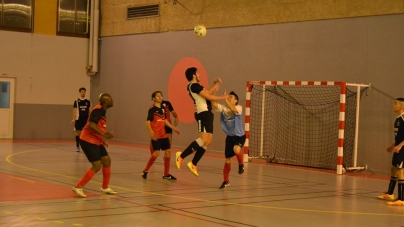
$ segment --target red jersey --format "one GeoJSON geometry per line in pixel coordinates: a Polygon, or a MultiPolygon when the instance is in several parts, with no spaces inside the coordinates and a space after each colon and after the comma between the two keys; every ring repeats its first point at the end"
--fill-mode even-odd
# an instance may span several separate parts
{"type": "Polygon", "coordinates": [[[107,128],[106,121],[106,110],[102,108],[101,104],[97,104],[90,112],[89,117],[85,126],[80,136],[80,139],[93,144],[98,145],[102,145],[103,143],[103,136],[89,127],[89,122],[92,122],[96,124],[98,129],[105,133],[107,128]]]}
{"type": "Polygon", "coordinates": [[[154,105],[152,105],[149,110],[148,112],[147,121],[150,121],[150,125],[155,134],[158,139],[165,138],[167,138],[167,135],[165,129],[165,119],[166,114],[165,113],[165,108],[161,108],[154,105]]]}

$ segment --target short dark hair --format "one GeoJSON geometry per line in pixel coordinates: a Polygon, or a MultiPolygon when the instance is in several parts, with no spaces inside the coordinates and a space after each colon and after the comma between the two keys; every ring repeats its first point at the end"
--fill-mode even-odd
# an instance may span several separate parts
{"type": "Polygon", "coordinates": [[[239,98],[237,94],[233,91],[232,91],[228,94],[231,95],[235,96],[236,101],[237,99],[236,106],[238,104],[239,98]]]}
{"type": "Polygon", "coordinates": [[[395,100],[402,102],[404,102],[404,98],[398,98],[395,100]]]}
{"type": "Polygon", "coordinates": [[[80,89],[79,87],[79,92],[83,91],[82,90],[86,91],[86,88],[82,87],[80,89]]]}
{"type": "Polygon", "coordinates": [[[152,98],[156,98],[155,97],[159,92],[162,96],[162,92],[160,91],[157,91],[153,92],[151,96],[152,100],[154,99],[152,98]]]}
{"type": "Polygon", "coordinates": [[[101,104],[105,103],[105,99],[108,98],[112,98],[110,94],[106,93],[101,93],[99,97],[99,103],[101,104]]]}
{"type": "Polygon", "coordinates": [[[197,68],[193,67],[190,68],[189,68],[185,71],[185,75],[188,81],[191,81],[193,79],[193,75],[195,75],[197,71],[197,68]]]}

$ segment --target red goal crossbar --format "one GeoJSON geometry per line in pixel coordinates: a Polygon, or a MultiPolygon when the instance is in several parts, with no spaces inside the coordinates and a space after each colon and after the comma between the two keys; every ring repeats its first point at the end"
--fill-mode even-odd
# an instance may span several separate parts
{"type": "Polygon", "coordinates": [[[343,156],[344,138],[345,120],[346,98],[346,90],[347,82],[317,81],[247,81],[246,90],[246,100],[245,123],[245,129],[246,139],[244,149],[244,162],[248,161],[249,148],[250,128],[250,119],[251,97],[251,85],[271,86],[280,85],[303,86],[340,86],[340,103],[339,121],[338,144],[337,152],[338,152],[336,163],[337,167],[337,174],[343,174],[343,156]]]}

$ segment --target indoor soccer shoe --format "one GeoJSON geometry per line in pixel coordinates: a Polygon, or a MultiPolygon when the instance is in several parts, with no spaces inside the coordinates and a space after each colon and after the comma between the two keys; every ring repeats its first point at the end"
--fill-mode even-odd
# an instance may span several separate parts
{"type": "Polygon", "coordinates": [[[397,201],[388,202],[387,205],[402,206],[404,206],[404,201],[400,200],[395,200],[397,201]]]}
{"type": "Polygon", "coordinates": [[[187,165],[192,173],[197,176],[199,176],[198,172],[197,171],[197,166],[195,166],[191,163],[193,162],[188,162],[187,165]]]}
{"type": "Polygon", "coordinates": [[[386,193],[384,194],[376,197],[379,199],[385,200],[389,200],[393,201],[395,199],[394,196],[395,195],[391,195],[386,193]]]}
{"type": "Polygon", "coordinates": [[[102,188],[101,187],[100,192],[108,194],[117,194],[117,192],[108,187],[109,188],[104,189],[102,188]]]}
{"type": "Polygon", "coordinates": [[[244,165],[239,165],[238,173],[241,174],[244,172],[244,165]]]}
{"type": "Polygon", "coordinates": [[[163,176],[163,179],[172,180],[174,181],[178,179],[173,176],[174,175],[168,174],[167,176],[163,176]]]}
{"type": "Polygon", "coordinates": [[[143,179],[147,179],[147,176],[148,172],[142,172],[142,175],[141,175],[143,179]]]}
{"type": "Polygon", "coordinates": [[[72,190],[74,193],[83,198],[86,198],[87,197],[84,193],[82,188],[77,188],[73,187],[72,190]]]}
{"type": "Polygon", "coordinates": [[[182,165],[183,160],[180,156],[182,152],[176,152],[176,165],[177,169],[180,169],[181,163],[182,165]]]}
{"type": "Polygon", "coordinates": [[[76,152],[80,152],[80,148],[78,147],[76,147],[76,152]]]}
{"type": "Polygon", "coordinates": [[[228,186],[231,184],[229,183],[231,182],[227,181],[228,182],[224,181],[219,188],[220,189],[224,189],[228,186]]]}

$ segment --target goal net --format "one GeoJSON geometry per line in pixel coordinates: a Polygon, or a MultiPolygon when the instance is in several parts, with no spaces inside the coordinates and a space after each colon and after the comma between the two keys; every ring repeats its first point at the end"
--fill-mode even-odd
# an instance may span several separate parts
{"type": "Polygon", "coordinates": [[[355,133],[357,117],[357,105],[358,99],[365,89],[354,91],[348,90],[346,82],[324,82],[248,81],[247,86],[247,98],[245,123],[247,140],[245,150],[249,159],[256,158],[265,159],[270,162],[319,168],[337,170],[338,175],[342,173],[342,166],[356,166],[355,141],[355,133]]]}

